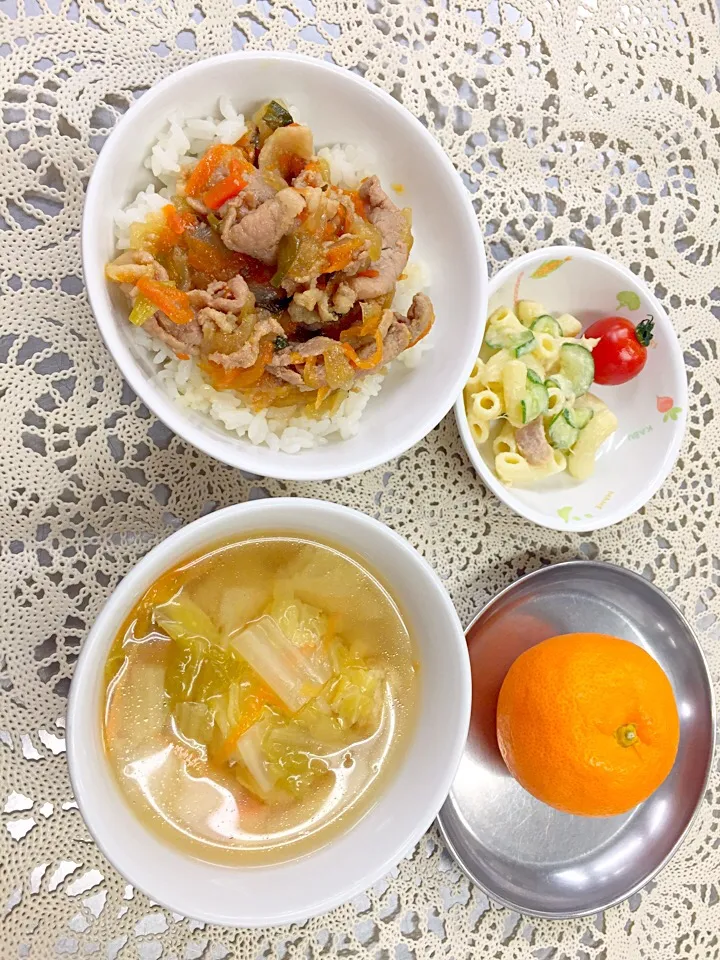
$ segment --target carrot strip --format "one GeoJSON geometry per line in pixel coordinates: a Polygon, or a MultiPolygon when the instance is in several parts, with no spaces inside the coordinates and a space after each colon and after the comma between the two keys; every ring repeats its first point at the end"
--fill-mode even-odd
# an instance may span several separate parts
{"type": "Polygon", "coordinates": [[[340,340],[345,341],[359,337],[364,337],[374,335],[379,325],[382,318],[382,312],[381,310],[370,316],[360,325],[356,324],[340,332],[340,340]]]}
{"type": "Polygon", "coordinates": [[[379,271],[372,269],[368,269],[360,272],[356,275],[360,277],[375,278],[379,277],[379,271]]]}
{"type": "Polygon", "coordinates": [[[342,270],[349,266],[356,251],[362,247],[363,241],[359,238],[348,238],[337,243],[327,251],[325,261],[324,272],[334,272],[342,270]]]}
{"type": "Polygon", "coordinates": [[[217,759],[221,762],[226,762],[235,748],[240,737],[256,723],[266,705],[270,705],[285,712],[285,708],[274,692],[261,683],[249,698],[238,722],[231,731],[218,752],[217,759]]]}
{"type": "MultiPolygon", "coordinates": [[[[274,350],[273,344],[269,341],[265,341],[261,345],[257,360],[251,367],[229,370],[220,367],[216,374],[215,369],[211,372],[214,385],[221,389],[243,389],[254,385],[259,382],[265,372],[265,368],[272,357],[274,350]],[[218,385],[219,381],[222,385],[218,385]]],[[[220,365],[211,364],[212,368],[216,368],[220,365]]]]}
{"type": "Polygon", "coordinates": [[[180,215],[173,204],[168,204],[161,209],[164,214],[167,226],[173,233],[179,236],[183,233],[186,225],[183,218],[180,215]]]}
{"type": "Polygon", "coordinates": [[[237,369],[228,369],[219,364],[208,361],[200,363],[200,367],[208,376],[213,387],[218,390],[232,389],[233,381],[237,372],[237,369]]]}
{"type": "Polygon", "coordinates": [[[213,210],[217,209],[230,199],[235,196],[247,185],[247,180],[243,176],[243,168],[237,157],[230,160],[228,176],[204,193],[202,199],[206,206],[213,210]]]}
{"type": "Polygon", "coordinates": [[[194,319],[194,313],[191,307],[188,295],[184,292],[179,290],[171,283],[155,280],[148,277],[140,277],[137,281],[137,289],[174,323],[181,325],[187,324],[194,319]]]}
{"type": "Polygon", "coordinates": [[[211,177],[232,147],[226,144],[218,144],[209,148],[200,159],[185,183],[185,191],[187,195],[194,197],[199,195],[208,184],[211,177]]]}
{"type": "Polygon", "coordinates": [[[375,368],[381,363],[383,354],[383,340],[379,330],[375,330],[374,336],[376,348],[372,356],[366,360],[361,360],[351,345],[347,343],[342,343],[342,348],[345,354],[358,369],[369,370],[375,368]]]}
{"type": "Polygon", "coordinates": [[[239,739],[259,718],[265,705],[261,700],[259,700],[247,706],[240,720],[223,743],[218,754],[217,759],[221,762],[226,762],[232,753],[239,739]]]}
{"type": "Polygon", "coordinates": [[[367,209],[365,203],[362,199],[357,191],[344,191],[351,199],[356,214],[363,219],[367,219],[367,209]]]}

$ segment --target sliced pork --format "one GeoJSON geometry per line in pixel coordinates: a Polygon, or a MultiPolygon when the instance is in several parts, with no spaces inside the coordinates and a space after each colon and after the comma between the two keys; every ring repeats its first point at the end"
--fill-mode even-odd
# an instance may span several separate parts
{"type": "Polygon", "coordinates": [[[379,260],[372,264],[373,272],[377,271],[377,276],[355,276],[347,282],[359,300],[374,299],[388,294],[394,287],[407,264],[411,243],[411,234],[406,214],[395,205],[384,192],[377,177],[373,176],[362,182],[359,191],[360,197],[369,206],[368,218],[372,224],[378,228],[382,236],[382,252],[379,260]]]}
{"type": "Polygon", "coordinates": [[[230,211],[234,211],[236,219],[257,208],[277,194],[277,187],[272,185],[259,170],[254,170],[244,174],[246,185],[238,195],[226,202],[220,210],[223,217],[227,217],[230,211]]]}
{"type": "Polygon", "coordinates": [[[406,318],[396,314],[397,319],[407,325],[410,335],[410,342],[414,343],[426,334],[433,325],[435,318],[433,306],[427,294],[419,293],[414,296],[406,318]]]}
{"type": "Polygon", "coordinates": [[[173,323],[159,312],[145,322],[143,328],[148,335],[155,337],[171,348],[178,355],[196,355],[203,340],[202,329],[197,319],[193,320],[187,324],[181,325],[173,323]]]}
{"type": "Polygon", "coordinates": [[[208,360],[227,369],[239,368],[243,369],[253,366],[258,359],[260,348],[260,342],[267,337],[284,337],[284,329],[274,317],[263,311],[258,313],[258,318],[248,339],[239,349],[230,353],[216,352],[209,355],[208,360]]]}
{"type": "Polygon", "coordinates": [[[235,211],[231,209],[223,221],[222,232],[222,240],[230,250],[246,254],[268,265],[276,263],[279,243],[283,236],[289,232],[295,224],[296,219],[305,207],[305,201],[299,193],[292,188],[285,188],[237,221],[235,211]]]}

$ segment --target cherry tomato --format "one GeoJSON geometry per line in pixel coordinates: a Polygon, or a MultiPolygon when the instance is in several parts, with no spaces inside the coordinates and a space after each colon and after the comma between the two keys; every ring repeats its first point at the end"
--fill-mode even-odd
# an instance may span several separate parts
{"type": "Polygon", "coordinates": [[[653,335],[653,318],[649,317],[636,326],[628,319],[618,316],[609,316],[593,323],[583,334],[586,338],[599,338],[600,341],[593,350],[593,358],[595,365],[595,382],[602,385],[617,385],[627,382],[639,374],[645,365],[647,357],[647,347],[653,335]]]}

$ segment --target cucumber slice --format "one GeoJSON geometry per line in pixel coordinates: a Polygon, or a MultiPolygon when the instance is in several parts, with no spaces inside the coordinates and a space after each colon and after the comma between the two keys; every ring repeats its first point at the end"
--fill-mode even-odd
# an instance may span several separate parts
{"type": "Polygon", "coordinates": [[[570,411],[566,408],[554,417],[549,426],[548,431],[548,438],[550,443],[554,448],[562,450],[567,450],[571,448],[577,440],[579,432],[578,428],[571,423],[569,415],[570,411]]]}
{"type": "Polygon", "coordinates": [[[579,430],[583,429],[587,425],[594,415],[594,411],[589,408],[579,408],[577,409],[569,408],[564,411],[568,416],[568,420],[570,424],[579,430]]]}
{"type": "Polygon", "coordinates": [[[520,401],[521,415],[523,425],[528,423],[545,413],[548,407],[548,394],[545,386],[537,375],[528,370],[526,381],[526,390],[524,398],[520,401]]]}
{"type": "Polygon", "coordinates": [[[557,373],[544,380],[547,388],[553,387],[560,390],[567,399],[572,399],[574,395],[572,385],[569,379],[561,374],[557,373]]]}
{"type": "Polygon", "coordinates": [[[603,410],[607,409],[607,405],[595,395],[589,392],[577,398],[573,405],[575,411],[588,409],[592,411],[596,414],[603,410]]]}
{"type": "Polygon", "coordinates": [[[518,358],[534,349],[536,342],[535,337],[530,330],[525,330],[526,336],[522,339],[520,343],[515,346],[514,351],[515,356],[518,358]]]}
{"type": "Polygon", "coordinates": [[[574,343],[564,343],[560,351],[560,373],[569,379],[574,395],[579,396],[587,392],[594,379],[595,367],[592,353],[584,346],[574,343]]]}
{"type": "Polygon", "coordinates": [[[562,331],[560,325],[552,316],[546,314],[539,317],[532,322],[530,329],[536,333],[547,333],[558,338],[562,336],[562,331]]]}
{"type": "Polygon", "coordinates": [[[509,311],[496,311],[489,320],[485,336],[485,342],[491,349],[514,349],[527,342],[534,339],[533,334],[509,311]]]}

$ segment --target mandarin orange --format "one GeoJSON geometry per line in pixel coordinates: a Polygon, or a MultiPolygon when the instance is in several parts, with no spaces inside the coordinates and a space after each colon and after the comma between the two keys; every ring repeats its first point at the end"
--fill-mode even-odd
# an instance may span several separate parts
{"type": "Polygon", "coordinates": [[[679,719],[671,684],[659,664],[637,644],[603,634],[579,633],[552,637],[525,651],[512,665],[504,680],[497,704],[497,735],[500,751],[511,774],[536,798],[564,812],[587,816],[609,816],[623,813],[644,800],[665,780],[673,765],[679,744],[679,719]]]}

